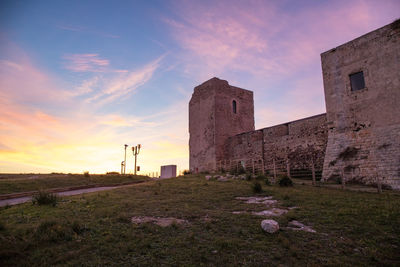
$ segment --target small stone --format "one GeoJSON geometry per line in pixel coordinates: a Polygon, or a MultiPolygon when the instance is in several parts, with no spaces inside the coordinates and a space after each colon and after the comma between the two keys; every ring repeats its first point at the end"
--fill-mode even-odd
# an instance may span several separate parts
{"type": "Polygon", "coordinates": [[[212,176],[208,175],[206,176],[205,177],[206,180],[210,180],[212,176]]]}
{"type": "Polygon", "coordinates": [[[274,220],[264,220],[261,222],[261,226],[264,231],[272,234],[279,230],[279,223],[274,220]]]}
{"type": "Polygon", "coordinates": [[[233,211],[232,214],[240,214],[247,213],[245,211],[233,211]]]}
{"type": "Polygon", "coordinates": [[[277,208],[273,208],[269,210],[266,210],[258,212],[253,212],[254,215],[263,216],[280,216],[288,212],[288,210],[281,209],[277,208]]]}
{"type": "Polygon", "coordinates": [[[288,229],[293,230],[303,231],[307,232],[316,233],[316,231],[310,227],[305,225],[298,221],[294,220],[288,223],[288,225],[290,227],[287,227],[288,229]]]}

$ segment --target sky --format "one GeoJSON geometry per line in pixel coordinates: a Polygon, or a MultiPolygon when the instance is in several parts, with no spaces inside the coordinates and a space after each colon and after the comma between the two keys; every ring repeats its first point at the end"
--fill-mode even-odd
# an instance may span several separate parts
{"type": "Polygon", "coordinates": [[[390,23],[400,17],[400,0],[339,0],[219,1],[159,0],[140,1],[60,0],[55,1],[1,0],[0,5],[0,173],[46,173],[50,172],[79,173],[102,173],[119,170],[124,156],[124,144],[128,144],[127,157],[127,173],[133,172],[133,156],[130,147],[141,143],[142,148],[138,157],[138,164],[141,168],[140,174],[160,172],[160,165],[177,164],[179,172],[188,168],[188,104],[194,87],[213,77],[226,80],[232,85],[254,91],[256,129],[282,123],[325,112],[325,107],[320,58],[321,53],[390,23]]]}

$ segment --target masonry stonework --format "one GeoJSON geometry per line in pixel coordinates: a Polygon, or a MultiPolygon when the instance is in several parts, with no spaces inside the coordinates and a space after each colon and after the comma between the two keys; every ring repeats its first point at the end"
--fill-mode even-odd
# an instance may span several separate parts
{"type": "Polygon", "coordinates": [[[321,56],[329,134],[326,154],[324,164],[323,179],[328,180],[340,177],[346,180],[371,184],[380,182],[400,190],[400,25],[399,21],[367,34],[322,54],[321,56]],[[350,80],[350,75],[362,72],[364,77],[364,87],[358,90],[353,90],[350,80]]]}
{"type": "Polygon", "coordinates": [[[190,168],[192,172],[244,169],[248,171],[267,173],[285,173],[291,176],[308,176],[313,173],[324,181],[333,179],[373,184],[380,183],[395,189],[400,189],[400,20],[395,22],[321,54],[322,69],[327,113],[254,131],[254,115],[253,92],[229,85],[227,81],[214,78],[196,87],[189,104],[190,160],[190,168]]]}

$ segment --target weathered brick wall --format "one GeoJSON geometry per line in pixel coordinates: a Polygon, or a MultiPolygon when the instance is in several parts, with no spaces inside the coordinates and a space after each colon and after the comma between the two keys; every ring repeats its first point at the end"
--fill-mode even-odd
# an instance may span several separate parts
{"type": "Polygon", "coordinates": [[[237,135],[228,139],[225,146],[225,162],[220,163],[223,165],[230,165],[234,168],[236,167],[236,162],[240,162],[246,169],[251,170],[254,166],[258,171],[262,170],[262,165],[264,165],[264,169],[270,171],[274,169],[286,172],[288,162],[291,173],[297,170],[310,170],[313,163],[316,170],[322,171],[323,161],[327,140],[326,114],[322,114],[300,120],[237,135]]]}
{"type": "Polygon", "coordinates": [[[352,41],[321,54],[328,124],[329,134],[323,174],[323,180],[335,179],[343,177],[347,181],[357,181],[369,184],[375,184],[378,178],[383,179],[383,183],[400,190],[400,23],[396,22],[360,37],[352,41]],[[360,71],[364,72],[365,88],[352,92],[349,75],[360,71]]]}

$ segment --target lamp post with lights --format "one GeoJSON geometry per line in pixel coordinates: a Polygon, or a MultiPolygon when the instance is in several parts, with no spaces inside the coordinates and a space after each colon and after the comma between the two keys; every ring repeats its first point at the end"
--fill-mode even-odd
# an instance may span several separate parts
{"type": "Polygon", "coordinates": [[[137,156],[140,152],[141,144],[136,145],[138,146],[132,147],[132,151],[135,159],[134,170],[134,175],[136,175],[137,169],[137,156]]]}

